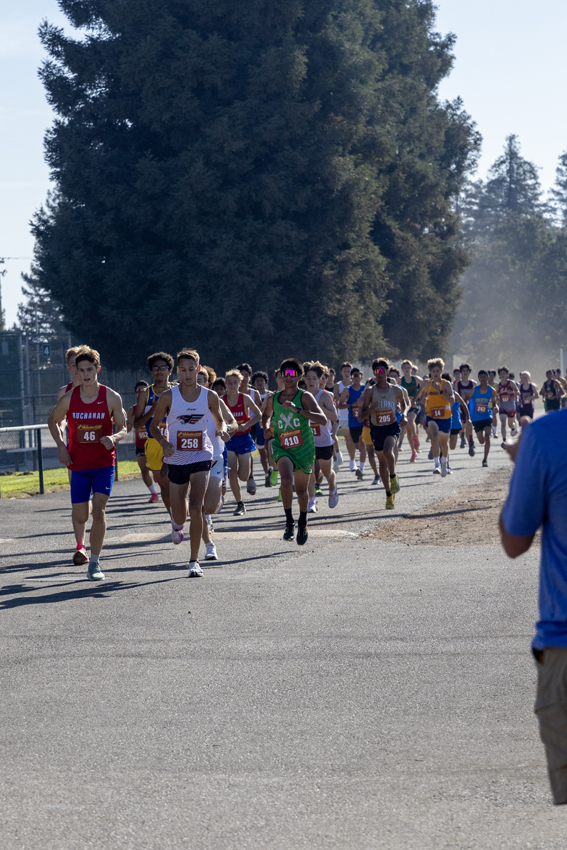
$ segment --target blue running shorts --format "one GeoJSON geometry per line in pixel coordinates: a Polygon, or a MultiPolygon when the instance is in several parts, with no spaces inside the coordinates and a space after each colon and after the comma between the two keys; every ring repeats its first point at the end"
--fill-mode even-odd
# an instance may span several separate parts
{"type": "Polygon", "coordinates": [[[89,502],[92,493],[101,493],[110,497],[114,481],[115,469],[114,465],[100,468],[88,470],[73,470],[71,473],[71,504],[89,502]]]}

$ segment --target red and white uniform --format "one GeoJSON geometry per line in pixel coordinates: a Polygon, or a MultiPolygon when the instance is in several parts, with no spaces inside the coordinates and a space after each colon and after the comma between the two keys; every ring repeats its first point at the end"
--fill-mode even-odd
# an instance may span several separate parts
{"type": "Polygon", "coordinates": [[[509,380],[504,383],[499,383],[497,387],[497,392],[500,412],[515,412],[515,401],[516,385],[511,381],[509,380]]]}
{"type": "Polygon", "coordinates": [[[113,432],[113,423],[109,412],[106,395],[107,387],[99,384],[98,396],[89,403],[85,403],[81,398],[81,386],[76,387],[72,392],[67,417],[67,423],[69,430],[69,452],[73,463],[68,468],[73,471],[96,469],[115,465],[115,448],[108,450],[101,442],[102,436],[111,436],[113,432]]]}
{"type": "MultiPolygon", "coordinates": [[[[333,444],[334,440],[332,434],[332,422],[327,418],[325,425],[317,425],[310,423],[314,438],[315,446],[318,447],[327,447],[333,444]]],[[[314,399],[318,402],[323,394],[329,395],[333,402],[333,395],[327,391],[323,389],[317,392],[314,399]]]]}
{"type": "MultiPolygon", "coordinates": [[[[238,393],[238,401],[234,407],[228,403],[228,397],[225,397],[225,402],[229,408],[239,426],[249,421],[251,417],[246,412],[244,404],[244,397],[243,393],[238,393]]],[[[250,433],[250,428],[243,431],[239,431],[237,435],[250,433]]]]}
{"type": "Polygon", "coordinates": [[[171,407],[167,417],[169,441],[176,448],[173,456],[163,458],[163,462],[173,465],[187,465],[212,460],[213,456],[213,446],[208,433],[208,427],[210,415],[208,401],[209,389],[199,386],[200,392],[198,398],[192,402],[187,402],[181,394],[179,386],[173,386],[172,391],[172,398],[171,407]]]}

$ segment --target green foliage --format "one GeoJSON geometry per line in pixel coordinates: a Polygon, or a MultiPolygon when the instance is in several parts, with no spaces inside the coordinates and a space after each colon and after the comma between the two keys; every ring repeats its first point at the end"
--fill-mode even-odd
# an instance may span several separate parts
{"type": "Polygon", "coordinates": [[[535,362],[540,366],[556,362],[559,348],[567,345],[567,230],[556,227],[543,200],[535,166],[521,157],[516,137],[507,138],[504,155],[493,165],[487,182],[470,185],[464,201],[467,233],[471,243],[473,261],[463,278],[464,298],[455,325],[452,344],[453,350],[474,360],[479,368],[505,361],[515,369],[528,368],[535,362]]]}
{"type": "Polygon", "coordinates": [[[64,323],[64,319],[60,305],[53,299],[48,291],[41,286],[39,282],[38,269],[32,266],[31,273],[22,275],[25,285],[22,285],[22,290],[25,300],[18,305],[18,328],[28,336],[29,341],[33,343],[45,341],[55,342],[60,341],[66,341],[68,336],[64,323]]]}
{"type": "Polygon", "coordinates": [[[336,360],[346,355],[367,359],[379,351],[403,346],[417,357],[443,347],[458,299],[457,278],[467,259],[455,242],[459,219],[453,204],[479,142],[460,103],[441,105],[435,89],[450,68],[452,39],[433,34],[434,6],[420,0],[252,0],[243,5],[223,0],[61,0],[62,9],[85,36],[79,41],[44,22],[40,36],[50,56],[40,74],[58,118],[46,139],[46,154],[58,192],[34,217],[37,281],[63,306],[68,326],[80,328],[114,368],[143,359],[149,349],[196,346],[205,360],[222,367],[243,359],[268,366],[290,354],[336,360]]]}

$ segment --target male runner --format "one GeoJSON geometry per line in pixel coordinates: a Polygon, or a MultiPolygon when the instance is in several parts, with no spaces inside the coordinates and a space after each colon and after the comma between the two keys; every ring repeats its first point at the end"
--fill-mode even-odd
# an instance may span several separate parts
{"type": "Polygon", "coordinates": [[[448,456],[453,404],[455,400],[453,390],[449,381],[443,380],[441,376],[445,365],[442,358],[432,358],[427,362],[430,378],[425,381],[417,399],[423,398],[425,403],[426,425],[431,441],[431,452],[435,464],[433,472],[444,477],[448,474],[448,456]]]}
{"type": "MultiPolygon", "coordinates": [[[[162,393],[171,386],[169,380],[174,364],[173,358],[165,352],[156,352],[148,357],[147,362],[154,382],[145,393],[140,393],[137,400],[134,421],[134,428],[139,431],[145,426],[147,434],[145,449],[147,467],[152,471],[154,479],[160,488],[163,502],[166,509],[170,514],[170,500],[169,495],[170,485],[167,470],[163,465],[163,455],[160,443],[152,436],[151,427],[154,413],[162,393]]],[[[162,436],[166,436],[166,426],[163,421],[160,425],[162,432],[162,436]]]]}
{"type": "MultiPolygon", "coordinates": [[[[261,405],[259,393],[253,385],[252,379],[253,371],[251,365],[247,363],[242,363],[235,368],[241,373],[242,377],[240,388],[240,392],[250,396],[260,410],[262,405],[261,405]]],[[[255,495],[257,488],[254,478],[253,467],[253,458],[251,454],[250,459],[250,466],[249,477],[246,486],[248,494],[255,495]]],[[[255,445],[257,440],[258,421],[251,428],[251,436],[255,445]]]]}
{"type": "Polygon", "coordinates": [[[380,473],[386,493],[386,509],[395,509],[394,497],[400,488],[395,468],[396,464],[395,446],[400,433],[400,425],[397,420],[396,413],[398,404],[403,418],[406,407],[403,388],[389,383],[387,375],[390,364],[387,358],[377,358],[372,364],[375,380],[375,385],[366,387],[361,398],[359,416],[363,420],[370,416],[372,442],[377,453],[380,473]]]}
{"type": "Polygon", "coordinates": [[[516,403],[516,399],[519,393],[515,382],[511,381],[509,377],[510,371],[505,365],[498,370],[499,380],[497,387],[497,391],[500,420],[501,424],[502,440],[501,447],[506,449],[506,424],[510,429],[511,436],[516,435],[515,421],[516,403]]]}
{"type": "Polygon", "coordinates": [[[90,534],[90,555],[87,573],[87,580],[98,581],[105,579],[100,567],[100,558],[106,530],[105,508],[113,486],[115,465],[115,444],[123,439],[127,432],[121,396],[109,388],[98,383],[97,377],[101,367],[100,356],[96,350],[83,345],[76,357],[76,366],[81,379],[81,384],[62,396],[58,401],[48,419],[49,429],[59,449],[59,460],[71,470],[71,498],[73,515],[78,526],[85,526],[89,513],[89,504],[92,495],[92,524],[90,534]],[[60,424],[66,417],[69,430],[69,449],[65,444],[61,431],[60,424]],[[114,424],[118,431],[113,434],[114,424]]]}
{"type": "MultiPolygon", "coordinates": [[[[81,384],[81,379],[76,366],[76,358],[78,354],[84,346],[75,346],[67,350],[66,355],[67,370],[70,374],[71,380],[59,389],[57,395],[58,401],[63,395],[81,384]]],[[[88,557],[85,546],[86,534],[86,522],[82,524],[78,524],[72,512],[72,518],[73,528],[76,540],[76,550],[73,556],[73,563],[76,565],[82,565],[88,562],[88,557]]],[[[61,422],[61,431],[67,445],[68,445],[68,427],[61,422]]],[[[69,468],[68,473],[69,483],[71,483],[72,472],[69,468]]],[[[91,504],[89,500],[87,522],[91,511],[91,504]]]]}
{"type": "Polygon", "coordinates": [[[545,407],[546,413],[554,412],[560,409],[560,399],[563,394],[562,388],[559,382],[555,379],[553,370],[548,370],[546,373],[546,380],[543,384],[540,393],[545,402],[545,407]]]}
{"type": "MultiPolygon", "coordinates": [[[[337,434],[339,427],[343,434],[350,459],[350,463],[349,467],[351,472],[355,472],[356,468],[355,457],[356,451],[351,439],[348,426],[348,408],[340,408],[340,398],[345,389],[350,386],[352,365],[348,362],[344,362],[341,367],[342,380],[336,383],[333,389],[333,393],[336,405],[338,409],[338,421],[337,434]]],[[[337,458],[339,465],[342,460],[338,452],[337,458]]]]}
{"type": "Polygon", "coordinates": [[[489,376],[487,370],[479,370],[478,375],[479,384],[466,394],[466,399],[469,404],[470,415],[474,429],[480,444],[484,446],[484,457],[482,463],[482,467],[488,467],[488,457],[490,449],[492,430],[492,412],[499,402],[497,393],[488,383],[489,376]]]}
{"type": "MultiPolygon", "coordinates": [[[[471,366],[467,363],[463,363],[460,367],[461,376],[453,386],[453,389],[464,399],[468,398],[476,385],[476,381],[470,378],[471,372],[471,366]]],[[[473,435],[473,424],[470,419],[465,422],[464,431],[469,443],[469,454],[472,458],[475,453],[475,447],[473,435]]],[[[461,448],[465,447],[461,441],[461,448]]]]}
{"type": "Polygon", "coordinates": [[[400,385],[406,390],[410,400],[410,406],[407,412],[407,420],[406,429],[408,437],[408,441],[412,453],[410,458],[410,462],[415,462],[420,446],[415,421],[419,411],[416,400],[421,384],[417,377],[412,374],[412,365],[411,361],[406,359],[401,362],[402,374],[400,385]]]}
{"type": "Polygon", "coordinates": [[[364,389],[361,383],[363,376],[359,369],[355,367],[351,371],[350,376],[351,380],[351,384],[345,387],[341,393],[339,398],[338,409],[339,412],[346,409],[348,412],[348,430],[350,442],[355,452],[358,450],[360,454],[360,461],[359,468],[355,470],[358,479],[363,480],[366,455],[366,447],[362,442],[361,438],[363,426],[363,422],[358,418],[359,401],[364,389]]]}
{"type": "Polygon", "coordinates": [[[172,540],[175,545],[181,543],[184,537],[183,531],[187,517],[187,498],[189,492],[190,542],[190,559],[188,577],[201,577],[203,573],[198,560],[203,527],[203,505],[213,458],[213,446],[209,437],[208,424],[209,414],[216,424],[216,436],[225,439],[227,429],[222,417],[218,395],[197,383],[199,367],[199,354],[193,349],[182,349],[177,355],[177,372],[179,384],[161,393],[150,426],[151,436],[159,443],[170,482],[172,540]],[[164,430],[160,426],[165,420],[167,424],[168,439],[164,435],[164,430]]]}
{"type": "MultiPolygon", "coordinates": [[[[497,392],[496,370],[490,370],[489,368],[488,373],[489,378],[487,384],[497,392]]],[[[495,408],[493,411],[493,421],[492,423],[493,437],[496,438],[498,434],[497,426],[498,422],[498,415],[495,408]]]]}
{"type": "MultiPolygon", "coordinates": [[[[329,488],[328,503],[330,508],[334,508],[338,503],[338,492],[336,482],[336,474],[333,469],[332,464],[334,441],[332,433],[332,424],[337,421],[338,417],[332,394],[324,388],[325,380],[324,368],[319,362],[309,364],[305,377],[307,388],[326,416],[326,421],[325,425],[311,424],[315,445],[315,459],[323,475],[327,480],[329,488]]],[[[315,484],[315,469],[309,479],[309,497],[308,511],[316,509],[315,484]]]]}
{"type": "Polygon", "coordinates": [[[534,414],[534,405],[539,396],[538,385],[531,383],[531,376],[529,372],[524,371],[520,373],[519,395],[520,403],[518,414],[520,423],[523,426],[521,421],[523,417],[528,417],[533,420],[534,414]]]}
{"type": "MultiPolygon", "coordinates": [[[[142,479],[149,490],[150,494],[149,503],[157,503],[159,499],[154,480],[151,473],[147,467],[145,451],[145,445],[147,438],[147,432],[145,427],[139,430],[135,430],[135,450],[136,460],[140,468],[142,479]]],[[[136,403],[129,408],[127,415],[127,432],[130,433],[134,426],[136,403]]],[[[135,392],[137,398],[139,393],[145,394],[149,386],[147,382],[142,380],[137,382],[135,386],[135,392]]]]}
{"type": "MultiPolygon", "coordinates": [[[[455,401],[452,407],[452,412],[451,427],[449,441],[449,450],[453,452],[456,448],[459,434],[463,433],[463,421],[467,422],[470,416],[467,404],[458,393],[454,390],[455,401]]],[[[451,475],[453,471],[450,464],[450,454],[448,454],[447,473],[451,475]]],[[[441,375],[444,380],[451,381],[451,376],[448,372],[441,375]]]]}
{"type": "MultiPolygon", "coordinates": [[[[271,479],[272,470],[269,453],[269,445],[265,438],[264,432],[261,427],[261,423],[257,423],[255,443],[258,450],[265,477],[265,487],[273,487],[271,479]]],[[[268,389],[268,374],[263,371],[255,371],[252,376],[251,383],[257,395],[256,402],[258,407],[262,410],[266,399],[270,393],[268,389]]]]}
{"type": "Polygon", "coordinates": [[[244,393],[239,389],[242,384],[243,376],[236,368],[226,373],[225,378],[227,389],[225,401],[238,426],[235,432],[227,443],[230,486],[236,501],[235,516],[244,516],[246,511],[242,498],[240,481],[249,481],[252,452],[256,449],[251,433],[252,428],[260,419],[262,413],[253,400],[250,393],[244,393]]]}
{"type": "Polygon", "coordinates": [[[315,460],[315,444],[311,425],[325,426],[328,418],[310,393],[298,389],[298,384],[303,374],[303,368],[301,362],[292,357],[281,362],[280,369],[284,384],[284,389],[267,398],[262,420],[262,428],[267,432],[272,422],[274,434],[272,446],[272,453],[280,474],[282,500],[286,518],[286,524],[283,539],[291,542],[295,536],[295,525],[292,512],[294,484],[299,505],[300,513],[297,532],[297,545],[304,545],[308,538],[307,523],[308,493],[308,484],[315,460]]]}

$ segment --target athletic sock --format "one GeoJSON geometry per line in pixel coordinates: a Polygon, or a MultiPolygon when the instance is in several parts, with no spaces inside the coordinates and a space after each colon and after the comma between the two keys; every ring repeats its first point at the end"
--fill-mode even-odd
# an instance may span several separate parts
{"type": "Polygon", "coordinates": [[[391,472],[390,475],[390,481],[394,481],[396,478],[396,473],[392,474],[391,472]]]}
{"type": "Polygon", "coordinates": [[[154,483],[152,483],[148,488],[150,492],[150,493],[155,494],[157,493],[157,491],[154,483]]]}
{"type": "Polygon", "coordinates": [[[291,524],[293,523],[293,519],[292,508],[288,508],[290,509],[285,509],[286,520],[287,524],[291,524]]]}
{"type": "Polygon", "coordinates": [[[99,565],[100,559],[100,555],[95,555],[91,554],[89,560],[89,566],[92,565],[99,565]]]}
{"type": "Polygon", "coordinates": [[[307,524],[307,512],[305,511],[300,511],[299,519],[298,522],[298,526],[306,526],[307,524]]]}
{"type": "Polygon", "coordinates": [[[474,439],[471,435],[471,437],[469,437],[469,442],[470,444],[474,444],[474,439]]]}
{"type": "Polygon", "coordinates": [[[171,521],[173,529],[177,531],[181,530],[184,526],[184,523],[183,525],[179,525],[172,519],[171,521]]]}
{"type": "Polygon", "coordinates": [[[386,493],[386,495],[389,499],[392,495],[391,490],[387,490],[386,493]]]}
{"type": "Polygon", "coordinates": [[[435,457],[434,459],[436,468],[440,465],[440,461],[439,457],[435,457]]]}
{"type": "Polygon", "coordinates": [[[354,460],[350,460],[350,471],[354,471],[356,469],[356,465],[354,460]]]}
{"type": "Polygon", "coordinates": [[[362,473],[363,472],[365,467],[365,463],[363,460],[361,463],[360,461],[359,468],[362,473]]]}

